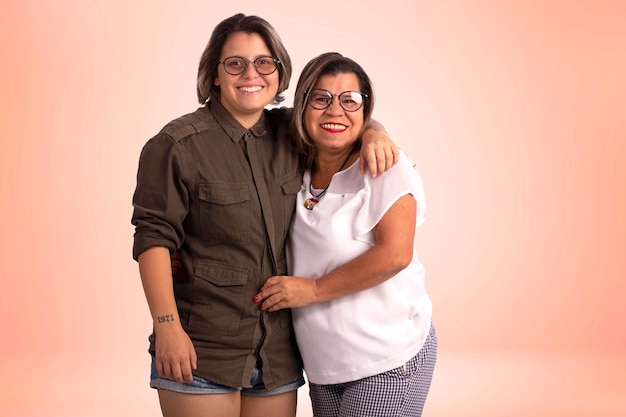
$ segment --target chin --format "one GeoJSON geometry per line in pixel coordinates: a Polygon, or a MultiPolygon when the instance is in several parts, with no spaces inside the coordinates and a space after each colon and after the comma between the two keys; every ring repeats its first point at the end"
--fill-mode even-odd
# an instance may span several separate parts
{"type": "Polygon", "coordinates": [[[246,109],[250,111],[258,110],[259,108],[263,108],[271,102],[273,98],[273,95],[272,98],[264,97],[255,97],[244,100],[240,102],[240,106],[242,109],[246,109]]]}

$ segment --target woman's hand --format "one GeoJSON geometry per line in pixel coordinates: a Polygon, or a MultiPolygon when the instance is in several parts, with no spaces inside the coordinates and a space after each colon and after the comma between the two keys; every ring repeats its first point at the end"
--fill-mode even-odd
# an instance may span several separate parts
{"type": "Polygon", "coordinates": [[[180,382],[193,380],[192,372],[197,366],[197,358],[194,346],[189,337],[182,327],[178,313],[172,283],[172,273],[175,268],[179,268],[180,256],[174,255],[174,263],[167,247],[152,247],[139,255],[138,259],[141,278],[145,293],[153,320],[154,331],[156,339],[155,353],[157,365],[157,371],[160,376],[180,382]]]}
{"type": "Polygon", "coordinates": [[[155,345],[156,355],[157,372],[161,376],[181,383],[185,381],[189,382],[193,381],[193,375],[192,371],[197,368],[197,358],[195,349],[188,335],[182,328],[178,322],[162,322],[155,325],[156,347],[155,345]]]}
{"type": "Polygon", "coordinates": [[[368,168],[372,178],[383,173],[397,163],[399,159],[399,152],[397,147],[386,132],[381,124],[373,120],[368,125],[362,136],[362,143],[359,163],[359,167],[362,174],[364,174],[368,168]]]}
{"type": "Polygon", "coordinates": [[[316,299],[316,280],[292,276],[274,276],[269,278],[255,297],[253,297],[252,302],[261,303],[259,309],[271,312],[287,308],[302,307],[314,303],[316,299]]]}

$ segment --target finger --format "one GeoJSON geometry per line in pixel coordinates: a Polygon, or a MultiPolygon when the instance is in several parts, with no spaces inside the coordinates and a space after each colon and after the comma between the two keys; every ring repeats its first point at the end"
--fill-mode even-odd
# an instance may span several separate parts
{"type": "Polygon", "coordinates": [[[377,159],[378,165],[378,169],[377,173],[380,174],[384,173],[388,167],[387,166],[387,157],[385,149],[382,149],[378,158],[377,159]]]}
{"type": "Polygon", "coordinates": [[[274,312],[280,310],[284,308],[288,308],[287,304],[288,304],[286,299],[283,298],[283,299],[272,304],[267,310],[270,312],[274,312]]]}
{"type": "Polygon", "coordinates": [[[400,153],[399,149],[395,146],[392,147],[393,160],[393,164],[395,164],[399,162],[400,157],[400,153]]]}
{"type": "Polygon", "coordinates": [[[281,298],[276,294],[266,298],[259,307],[262,310],[270,310],[277,304],[281,301],[281,298]]]}
{"type": "Polygon", "coordinates": [[[252,298],[252,302],[255,303],[261,303],[263,302],[268,298],[273,295],[267,290],[263,290],[258,293],[252,298]]]}
{"type": "Polygon", "coordinates": [[[163,362],[159,360],[157,360],[156,366],[158,375],[163,377],[167,377],[165,370],[165,368],[163,362]]]}
{"type": "Polygon", "coordinates": [[[376,177],[376,176],[378,172],[378,168],[376,155],[377,154],[373,153],[369,156],[367,161],[371,177],[376,177]]]}
{"type": "Polygon", "coordinates": [[[384,171],[388,170],[398,162],[400,157],[398,147],[393,144],[389,144],[384,150],[385,167],[384,171]]]}
{"type": "Polygon", "coordinates": [[[175,379],[173,370],[170,363],[164,361],[163,364],[163,368],[162,366],[163,371],[162,376],[167,379],[173,380],[175,379]]]}
{"type": "Polygon", "coordinates": [[[189,361],[187,362],[183,362],[180,367],[181,369],[181,374],[183,381],[178,381],[181,382],[185,381],[189,382],[193,381],[193,374],[191,368],[191,362],[189,361]]]}
{"type": "Polygon", "coordinates": [[[193,370],[196,370],[197,368],[197,353],[196,355],[195,349],[192,348],[192,350],[190,353],[190,363],[193,370]]]}
{"type": "Polygon", "coordinates": [[[385,163],[386,163],[385,167],[385,171],[389,170],[395,163],[396,154],[394,153],[394,149],[395,148],[391,147],[385,150],[385,163]]]}
{"type": "Polygon", "coordinates": [[[283,308],[281,306],[279,302],[278,304],[275,304],[267,310],[270,312],[274,312],[279,310],[283,308]]]}
{"type": "Polygon", "coordinates": [[[263,300],[268,298],[277,293],[280,292],[280,287],[277,285],[278,281],[270,278],[263,286],[259,292],[252,298],[252,302],[254,303],[258,302],[262,302],[263,300]]]}
{"type": "Polygon", "coordinates": [[[278,285],[281,283],[284,278],[284,276],[280,275],[282,276],[273,276],[267,279],[263,287],[266,288],[267,288],[278,285]]]}
{"type": "Polygon", "coordinates": [[[183,373],[181,369],[181,365],[182,364],[178,363],[176,364],[172,364],[171,372],[171,376],[170,379],[172,379],[180,383],[184,382],[183,375],[183,373]]]}

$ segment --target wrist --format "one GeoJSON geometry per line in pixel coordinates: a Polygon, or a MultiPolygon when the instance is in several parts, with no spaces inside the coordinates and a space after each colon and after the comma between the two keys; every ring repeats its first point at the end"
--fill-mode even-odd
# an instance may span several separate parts
{"type": "Polygon", "coordinates": [[[321,302],[323,301],[321,291],[322,293],[322,287],[320,284],[320,280],[319,278],[317,279],[311,279],[310,281],[312,282],[313,290],[312,295],[313,293],[313,299],[312,304],[316,304],[321,302]]]}
{"type": "Polygon", "coordinates": [[[368,129],[370,129],[376,131],[381,131],[387,133],[384,126],[379,122],[375,120],[370,120],[370,121],[366,127],[368,129]]]}
{"type": "Polygon", "coordinates": [[[173,314],[165,314],[161,315],[158,315],[153,318],[153,323],[156,328],[160,325],[164,325],[165,324],[178,322],[177,316],[173,314]]]}

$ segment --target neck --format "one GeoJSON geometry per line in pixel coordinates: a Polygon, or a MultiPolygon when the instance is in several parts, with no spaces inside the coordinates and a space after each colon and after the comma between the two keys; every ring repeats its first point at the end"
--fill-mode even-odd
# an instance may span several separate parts
{"type": "Polygon", "coordinates": [[[237,122],[239,122],[244,128],[249,129],[253,127],[259,120],[262,112],[257,114],[251,115],[243,115],[233,116],[237,122]]]}
{"type": "Polygon", "coordinates": [[[235,120],[245,128],[249,129],[255,125],[260,119],[263,113],[264,108],[256,110],[252,110],[249,112],[236,111],[227,103],[220,101],[221,104],[235,120]]]}
{"type": "Polygon", "coordinates": [[[318,154],[312,168],[312,184],[314,188],[322,188],[327,187],[335,173],[342,171],[344,168],[349,166],[354,159],[354,151],[356,147],[356,144],[340,153],[332,154],[318,154]]]}

